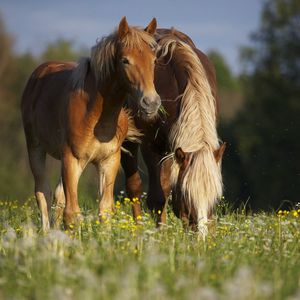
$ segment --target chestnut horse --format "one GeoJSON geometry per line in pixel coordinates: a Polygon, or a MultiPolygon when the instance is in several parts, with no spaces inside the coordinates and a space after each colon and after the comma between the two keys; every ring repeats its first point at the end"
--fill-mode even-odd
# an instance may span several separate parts
{"type": "Polygon", "coordinates": [[[44,231],[49,228],[49,212],[51,205],[51,192],[46,179],[45,168],[46,153],[62,161],[61,178],[55,192],[56,210],[55,223],[58,227],[62,212],[65,226],[75,223],[81,220],[80,210],[77,197],[77,187],[80,175],[88,163],[92,162],[96,166],[99,179],[99,218],[113,210],[113,189],[116,175],[120,165],[121,145],[126,136],[131,139],[136,136],[127,114],[123,107],[125,99],[128,94],[137,100],[136,104],[146,114],[155,115],[160,105],[160,98],[154,87],[154,67],[156,42],[153,36],[156,28],[156,19],[152,20],[144,31],[136,27],[129,27],[125,17],[121,21],[117,31],[99,41],[92,49],[90,58],[83,58],[79,63],[69,62],[48,62],[41,65],[33,72],[24,91],[21,107],[30,165],[35,180],[35,194],[42,218],[42,224],[44,231]]]}
{"type": "MultiPolygon", "coordinates": [[[[187,225],[204,233],[208,230],[206,225],[211,214],[214,203],[222,194],[222,180],[220,163],[226,144],[220,145],[216,128],[216,120],[218,108],[215,71],[207,56],[199,50],[188,36],[174,29],[158,29],[155,36],[158,46],[157,62],[155,70],[155,87],[161,98],[163,107],[160,111],[160,117],[148,116],[141,112],[131,96],[127,101],[127,105],[134,114],[135,125],[143,132],[141,151],[148,170],[149,186],[147,201],[148,208],[153,211],[158,224],[166,222],[166,200],[172,188],[172,201],[174,213],[187,225]]],[[[126,189],[129,197],[141,197],[141,182],[137,162],[138,144],[126,142],[126,147],[131,151],[132,157],[124,152],[121,159],[126,178],[126,189]]],[[[139,203],[133,203],[133,212],[136,218],[140,213],[139,203]]]]}

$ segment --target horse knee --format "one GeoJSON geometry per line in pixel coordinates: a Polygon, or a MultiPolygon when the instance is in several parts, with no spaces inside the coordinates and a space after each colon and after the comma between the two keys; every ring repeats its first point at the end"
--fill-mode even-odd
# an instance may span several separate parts
{"type": "Polygon", "coordinates": [[[139,174],[138,171],[126,179],[126,191],[129,197],[132,198],[140,197],[142,192],[142,182],[139,174]]]}

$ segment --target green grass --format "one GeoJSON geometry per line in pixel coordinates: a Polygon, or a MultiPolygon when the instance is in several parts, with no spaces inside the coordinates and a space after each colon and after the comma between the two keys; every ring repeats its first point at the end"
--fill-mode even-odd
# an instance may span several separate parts
{"type": "Polygon", "coordinates": [[[149,214],[145,213],[142,219],[142,225],[136,225],[131,216],[130,203],[121,203],[111,221],[100,225],[96,218],[97,212],[93,205],[84,205],[85,220],[81,227],[73,232],[63,231],[50,231],[47,235],[39,232],[40,224],[35,202],[32,198],[22,205],[12,202],[0,201],[0,299],[141,299],[286,299],[300,299],[300,219],[297,211],[268,214],[264,213],[249,215],[228,211],[221,213],[224,203],[219,206],[213,228],[205,242],[195,233],[184,231],[179,220],[169,213],[167,226],[162,230],[157,230],[149,214]]]}

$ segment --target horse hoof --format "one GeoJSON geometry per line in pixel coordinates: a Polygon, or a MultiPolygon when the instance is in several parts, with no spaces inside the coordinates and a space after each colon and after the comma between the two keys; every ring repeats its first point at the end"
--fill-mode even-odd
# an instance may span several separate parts
{"type": "Polygon", "coordinates": [[[76,228],[77,228],[82,225],[84,219],[80,212],[76,212],[78,213],[66,214],[64,214],[64,225],[65,229],[74,230],[76,228]]]}

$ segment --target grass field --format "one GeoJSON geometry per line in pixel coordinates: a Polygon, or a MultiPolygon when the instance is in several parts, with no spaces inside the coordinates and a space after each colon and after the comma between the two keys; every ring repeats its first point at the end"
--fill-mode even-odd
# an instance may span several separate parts
{"type": "Polygon", "coordinates": [[[131,216],[130,202],[120,197],[116,207],[116,213],[111,220],[101,225],[97,220],[97,210],[93,204],[84,204],[85,220],[81,227],[72,232],[64,231],[51,231],[47,234],[39,233],[39,219],[35,201],[30,199],[22,205],[12,201],[0,201],[0,299],[147,299],[285,299],[300,299],[300,210],[296,208],[289,212],[285,211],[271,214],[264,213],[249,215],[239,212],[230,212],[224,201],[219,204],[213,228],[205,242],[194,233],[184,231],[179,220],[169,213],[167,226],[162,230],[157,230],[149,214],[145,213],[142,218],[142,225],[136,225],[131,216]]]}

